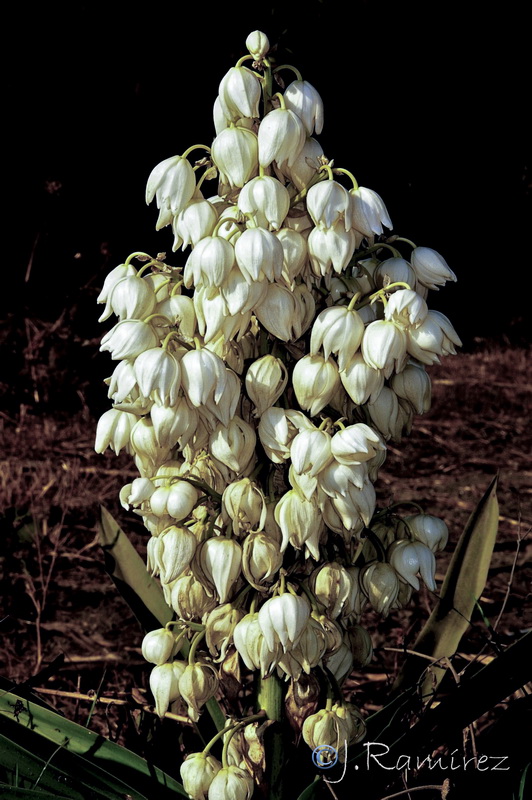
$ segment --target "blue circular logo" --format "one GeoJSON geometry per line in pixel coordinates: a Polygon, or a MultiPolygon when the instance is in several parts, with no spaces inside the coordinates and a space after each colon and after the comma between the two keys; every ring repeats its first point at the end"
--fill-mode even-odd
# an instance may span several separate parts
{"type": "Polygon", "coordinates": [[[322,769],[328,769],[334,766],[338,761],[338,752],[333,746],[327,745],[320,745],[313,750],[312,759],[314,765],[322,769]]]}

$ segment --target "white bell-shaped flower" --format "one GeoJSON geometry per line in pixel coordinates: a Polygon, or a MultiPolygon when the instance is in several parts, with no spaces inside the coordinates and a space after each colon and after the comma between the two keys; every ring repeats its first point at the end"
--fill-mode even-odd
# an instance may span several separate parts
{"type": "Polygon", "coordinates": [[[357,244],[355,231],[346,231],[343,221],[339,220],[331,228],[316,227],[311,231],[308,240],[308,248],[310,260],[314,274],[318,276],[327,276],[331,274],[331,268],[338,274],[342,273],[348,265],[354,253],[357,244]]]}
{"type": "Polygon", "coordinates": [[[200,557],[201,567],[207,577],[216,588],[220,603],[225,603],[232,595],[241,572],[242,548],[235,540],[224,537],[214,537],[204,542],[201,548],[200,557]]]}
{"type": "Polygon", "coordinates": [[[290,454],[293,467],[299,474],[308,473],[310,477],[314,477],[320,473],[333,459],[331,451],[331,436],[326,432],[318,429],[312,430],[308,430],[304,429],[297,434],[291,443],[290,454]]]}
{"type": "Polygon", "coordinates": [[[100,351],[110,351],[112,360],[127,359],[133,359],[146,350],[156,347],[158,343],[158,339],[154,329],[149,323],[137,319],[129,320],[119,321],[102,339],[100,351]]]}
{"type": "Polygon", "coordinates": [[[222,767],[222,763],[212,756],[202,752],[189,754],[181,765],[180,769],[181,779],[186,793],[194,800],[207,800],[208,792],[210,786],[215,776],[222,767]]]}
{"type": "Polygon", "coordinates": [[[262,228],[250,228],[244,231],[236,243],[234,251],[237,263],[243,275],[249,283],[265,279],[272,281],[281,276],[284,255],[281,243],[274,234],[262,228]]]}
{"type": "Polygon", "coordinates": [[[173,227],[174,233],[178,236],[182,243],[183,250],[190,245],[194,246],[201,240],[211,235],[218,220],[218,216],[216,210],[212,204],[207,200],[198,198],[199,199],[192,199],[185,207],[174,219],[173,227]]]}
{"type": "Polygon", "coordinates": [[[265,524],[267,511],[265,498],[261,489],[247,477],[228,485],[222,496],[222,504],[223,510],[232,521],[235,535],[237,535],[242,531],[254,530],[259,531],[263,529],[265,524]]]}
{"type": "Polygon", "coordinates": [[[180,698],[179,685],[179,680],[186,667],[186,663],[181,661],[173,661],[173,662],[155,666],[151,671],[149,679],[150,689],[155,700],[156,712],[160,718],[163,718],[171,703],[180,698]]]}
{"type": "Polygon", "coordinates": [[[289,591],[284,594],[268,599],[259,610],[258,620],[262,632],[270,649],[274,649],[276,642],[280,643],[284,651],[290,650],[298,641],[310,617],[310,606],[306,597],[293,595],[289,591]]]}
{"type": "Polygon", "coordinates": [[[405,517],[404,520],[408,527],[409,532],[419,541],[426,545],[434,552],[444,549],[447,543],[449,535],[447,526],[444,521],[437,517],[427,514],[418,514],[405,517]]]}
{"type": "Polygon", "coordinates": [[[269,112],[263,119],[260,125],[258,135],[258,154],[260,165],[265,168],[274,161],[280,164],[287,163],[290,168],[300,153],[306,140],[305,129],[301,120],[294,112],[287,108],[278,108],[269,112]]]}
{"type": "Polygon", "coordinates": [[[96,453],[103,453],[109,446],[117,456],[124,447],[128,453],[131,431],[139,419],[136,415],[123,411],[115,409],[108,409],[100,418],[97,425],[95,445],[94,449],[96,453]]]}
{"type": "Polygon", "coordinates": [[[186,527],[171,526],[160,535],[160,548],[157,552],[157,556],[161,582],[167,584],[173,581],[187,569],[191,562],[197,547],[197,540],[193,533],[186,527]]]}
{"type": "Polygon", "coordinates": [[[233,246],[223,238],[216,236],[208,236],[199,241],[192,251],[187,261],[184,272],[184,282],[188,289],[194,284],[198,286],[205,285],[211,287],[217,287],[221,286],[232,268],[235,258],[235,252],[233,246]]]}
{"type": "Polygon", "coordinates": [[[281,552],[285,551],[289,543],[296,549],[301,549],[305,546],[305,552],[310,553],[315,560],[319,560],[319,539],[324,526],[317,503],[313,500],[307,500],[296,490],[292,489],[284,494],[276,505],[274,514],[275,520],[281,529],[283,538],[282,537],[281,552]]]}
{"type": "Polygon", "coordinates": [[[383,387],[377,398],[366,406],[373,425],[382,435],[386,440],[391,439],[400,443],[404,422],[404,417],[396,395],[389,387],[383,387]]]}
{"type": "Polygon", "coordinates": [[[152,171],[148,179],[146,190],[146,203],[150,204],[156,196],[157,208],[165,207],[170,209],[173,215],[178,214],[192,198],[196,187],[195,174],[189,161],[181,156],[175,156],[165,160],[157,165],[152,171]]]}
{"type": "Polygon", "coordinates": [[[385,319],[393,322],[404,330],[413,327],[417,327],[426,317],[428,313],[428,308],[426,302],[419,294],[412,290],[398,289],[390,297],[384,311],[385,319]]]}
{"type": "Polygon", "coordinates": [[[109,272],[104,281],[102,289],[97,298],[97,304],[106,303],[104,311],[98,321],[102,322],[108,319],[113,312],[110,302],[111,295],[115,286],[121,280],[127,277],[136,275],[136,270],[130,263],[128,266],[121,264],[109,272]]]}
{"type": "Polygon", "coordinates": [[[246,374],[245,383],[247,393],[255,406],[254,416],[259,417],[276,402],[286,388],[288,375],[285,365],[281,360],[271,355],[265,355],[251,364],[246,374]]]}
{"type": "Polygon", "coordinates": [[[310,187],[307,194],[306,201],[308,211],[316,226],[327,229],[331,228],[338,221],[342,220],[346,231],[351,229],[351,205],[349,192],[341,184],[334,180],[325,180],[310,187]]]}
{"type": "Polygon", "coordinates": [[[308,136],[311,136],[314,131],[319,135],[322,131],[323,127],[324,109],[322,100],[316,89],[307,81],[299,80],[294,80],[286,89],[283,96],[287,108],[292,109],[302,121],[308,136]]]}
{"type": "Polygon", "coordinates": [[[184,397],[178,397],[176,402],[172,407],[154,404],[150,410],[150,415],[153,425],[156,440],[160,447],[174,447],[179,442],[181,449],[185,446],[192,436],[198,424],[198,412],[189,406],[184,397]]]}
{"type": "MultiPolygon", "coordinates": [[[[414,290],[416,282],[416,275],[409,262],[402,258],[395,257],[386,259],[378,264],[373,274],[374,281],[377,288],[386,288],[390,283],[401,282],[405,283],[414,290]]],[[[393,289],[390,291],[397,291],[393,289]]]]}
{"type": "Polygon", "coordinates": [[[193,301],[190,297],[183,295],[175,294],[170,297],[158,305],[156,311],[168,317],[178,329],[180,336],[187,341],[191,341],[196,331],[196,319],[193,301]]]}
{"type": "Polygon", "coordinates": [[[110,299],[110,305],[113,311],[120,320],[129,319],[141,319],[152,313],[155,307],[156,301],[156,297],[152,287],[146,280],[135,275],[126,277],[116,283],[112,291],[110,299]]]}
{"type": "Polygon", "coordinates": [[[253,428],[239,417],[235,416],[229,423],[227,427],[221,424],[216,427],[209,439],[209,449],[212,456],[239,475],[249,463],[254,454],[256,441],[256,435],[253,428]]]}
{"type": "Polygon", "coordinates": [[[319,413],[329,402],[339,388],[340,380],[337,367],[331,358],[326,359],[319,354],[314,355],[308,355],[298,361],[294,368],[292,378],[293,386],[298,402],[302,409],[309,411],[311,418],[319,413]]]}
{"type": "Polygon", "coordinates": [[[366,363],[361,353],[358,352],[354,354],[344,370],[339,373],[342,384],[351,399],[358,405],[375,401],[384,385],[384,376],[381,370],[375,369],[366,363]]]}
{"type": "Polygon", "coordinates": [[[300,429],[308,426],[311,430],[316,428],[302,412],[284,409],[276,407],[271,407],[264,412],[259,420],[258,432],[261,443],[268,457],[275,463],[281,464],[290,457],[290,450],[291,442],[300,429]]]}
{"type": "Polygon", "coordinates": [[[248,614],[237,624],[233,632],[234,645],[245,664],[251,671],[260,670],[261,677],[265,677],[272,671],[282,654],[282,649],[280,643],[276,641],[273,648],[269,648],[258,619],[258,613],[248,614]]]}
{"type": "Polygon", "coordinates": [[[412,267],[416,275],[418,281],[426,288],[438,291],[438,287],[442,286],[448,281],[457,281],[456,276],[443,257],[433,249],[425,247],[417,247],[412,250],[411,261],[412,267]]]}
{"type": "Polygon", "coordinates": [[[450,321],[442,312],[431,310],[420,325],[407,331],[407,352],[422,363],[427,364],[439,363],[439,356],[443,355],[456,354],[455,346],[461,346],[462,343],[450,321]]]}
{"type": "Polygon", "coordinates": [[[392,321],[384,320],[377,320],[369,325],[365,330],[361,346],[362,355],[366,363],[374,369],[383,371],[384,378],[389,378],[393,371],[399,372],[405,366],[407,355],[407,340],[405,332],[392,321]]]}
{"type": "Polygon", "coordinates": [[[310,344],[310,354],[315,355],[321,347],[326,360],[331,353],[338,356],[338,366],[340,371],[344,370],[360,346],[364,332],[364,325],[358,313],[345,306],[333,306],[321,312],[313,323],[310,344]]]}
{"type": "Polygon", "coordinates": [[[287,227],[283,227],[275,233],[280,242],[283,249],[283,267],[281,276],[288,288],[294,289],[294,279],[300,275],[306,264],[309,256],[308,251],[307,242],[304,236],[296,231],[287,227]]]}
{"type": "Polygon", "coordinates": [[[421,576],[428,589],[432,591],[436,591],[435,576],[435,559],[434,554],[428,546],[419,541],[411,541],[405,539],[394,542],[388,549],[387,559],[403,581],[409,584],[417,591],[420,587],[418,574],[421,576]]]}
{"type": "Polygon", "coordinates": [[[408,364],[403,371],[393,376],[390,383],[391,389],[396,393],[398,397],[408,402],[415,414],[422,414],[428,411],[431,405],[431,382],[429,377],[422,365],[408,364]]]}
{"type": "Polygon", "coordinates": [[[258,143],[256,134],[245,128],[232,126],[220,132],[213,142],[212,149],[212,158],[219,170],[222,182],[234,187],[243,187],[258,169],[258,143]]]}
{"type": "Polygon", "coordinates": [[[144,397],[153,399],[156,404],[163,406],[176,406],[180,384],[180,366],[175,356],[170,351],[157,347],[145,351],[136,358],[134,364],[135,375],[141,392],[144,397]]]}
{"type": "Polygon", "coordinates": [[[268,286],[268,282],[264,277],[260,280],[250,281],[244,275],[238,266],[234,266],[224,283],[220,288],[221,295],[227,307],[227,312],[231,315],[245,314],[251,311],[264,300],[267,293],[268,286]]]}
{"type": "Polygon", "coordinates": [[[375,431],[367,425],[363,423],[356,423],[337,432],[331,439],[331,452],[334,457],[339,463],[348,465],[359,464],[367,461],[373,457],[377,451],[386,449],[381,439],[375,431]]]}
{"type": "Polygon", "coordinates": [[[233,120],[243,117],[254,118],[259,116],[258,106],[261,95],[261,86],[260,81],[256,73],[245,67],[241,66],[231,68],[221,80],[218,94],[221,106],[226,117],[233,120]]]}
{"type": "Polygon", "coordinates": [[[264,298],[255,308],[254,312],[260,323],[273,335],[283,341],[288,341],[299,338],[302,332],[301,317],[301,310],[292,292],[276,283],[270,283],[264,298]]]}
{"type": "Polygon", "coordinates": [[[290,197],[287,189],[277,180],[270,176],[263,175],[252,179],[243,187],[238,198],[238,207],[243,213],[253,215],[257,225],[274,231],[280,228],[289,210],[290,204],[290,197]]]}
{"type": "Polygon", "coordinates": [[[227,382],[226,369],[222,360],[204,347],[196,350],[187,352],[181,361],[182,383],[185,392],[192,405],[197,408],[207,405],[208,401],[213,400],[216,404],[220,399],[227,382]]]}
{"type": "Polygon", "coordinates": [[[365,236],[370,237],[383,234],[383,225],[392,230],[392,223],[382,199],[375,191],[364,187],[360,187],[350,191],[351,201],[351,218],[353,227],[365,236]]]}

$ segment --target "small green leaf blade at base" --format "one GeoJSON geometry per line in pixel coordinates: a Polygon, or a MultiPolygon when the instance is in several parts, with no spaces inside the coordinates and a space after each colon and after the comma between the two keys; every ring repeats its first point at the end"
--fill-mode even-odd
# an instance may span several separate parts
{"type": "MultiPolygon", "coordinates": [[[[495,477],[472,513],[458,542],[446,574],[441,590],[439,601],[411,649],[429,656],[436,662],[442,659],[451,658],[456,652],[462,637],[468,628],[476,604],[485,586],[498,529],[499,508],[497,497],[497,477],[495,477]]],[[[410,655],[405,661],[394,686],[394,691],[412,685],[427,666],[427,661],[415,655],[410,655]]],[[[428,674],[423,683],[422,690],[423,695],[432,693],[446,673],[446,666],[444,661],[440,666],[431,668],[432,675],[428,674]]]]}

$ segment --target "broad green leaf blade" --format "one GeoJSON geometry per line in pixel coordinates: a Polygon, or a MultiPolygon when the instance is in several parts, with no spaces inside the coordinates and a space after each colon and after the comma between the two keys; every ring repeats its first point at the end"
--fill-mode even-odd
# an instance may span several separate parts
{"type": "Polygon", "coordinates": [[[151,797],[156,793],[159,800],[177,795],[187,796],[180,784],[161,770],[155,767],[136,754],[73,722],[47,709],[22,699],[11,693],[0,695],[0,724],[11,724],[11,735],[14,741],[24,744],[21,739],[28,733],[34,734],[36,738],[32,751],[41,755],[38,739],[44,741],[48,745],[62,746],[63,751],[77,758],[81,756],[80,761],[103,772],[117,782],[123,795],[125,789],[135,798],[151,797]],[[18,716],[18,722],[14,722],[13,712],[17,701],[23,704],[23,709],[18,716]],[[138,791],[132,791],[131,786],[136,787],[138,791]]]}
{"type": "MultiPolygon", "coordinates": [[[[469,626],[473,610],[485,586],[498,528],[499,509],[496,492],[498,481],[495,477],[470,517],[460,538],[452,558],[441,590],[440,599],[412,648],[416,652],[425,654],[436,660],[452,657],[457,651],[461,638],[469,626]]],[[[423,659],[414,655],[407,658],[394,686],[395,690],[414,683],[428,663],[423,659]]],[[[433,674],[425,679],[422,692],[429,693],[438,685],[446,671],[446,665],[432,666],[433,674]]]]}
{"type": "Polygon", "coordinates": [[[166,603],[160,584],[147,571],[146,566],[124,532],[107,509],[101,506],[100,542],[106,556],[106,568],[120,592],[145,630],[151,630],[164,625],[172,619],[172,611],[166,603]]]}
{"type": "Polygon", "coordinates": [[[317,791],[319,786],[321,786],[321,776],[317,775],[314,779],[312,783],[308,786],[305,789],[299,796],[296,800],[314,800],[317,791]]]}
{"type": "Polygon", "coordinates": [[[71,796],[55,792],[51,793],[47,791],[39,791],[38,787],[36,790],[11,786],[7,784],[0,782],[0,797],[4,800],[71,800],[71,796]]]}
{"type": "MultiPolygon", "coordinates": [[[[4,779],[9,780],[11,774],[17,782],[32,786],[41,777],[38,784],[42,789],[51,793],[57,798],[68,798],[68,800],[85,800],[81,787],[76,784],[67,773],[59,769],[53,760],[46,768],[47,758],[41,757],[35,752],[31,752],[13,739],[10,726],[5,732],[3,720],[0,720],[0,774],[4,779]]],[[[1,797],[6,796],[3,788],[0,792],[1,797]]]]}

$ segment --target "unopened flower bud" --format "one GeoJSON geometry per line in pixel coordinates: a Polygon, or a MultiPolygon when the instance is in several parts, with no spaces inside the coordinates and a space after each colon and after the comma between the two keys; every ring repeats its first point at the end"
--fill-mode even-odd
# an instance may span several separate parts
{"type": "Polygon", "coordinates": [[[360,574],[360,585],[367,596],[371,605],[376,612],[386,617],[394,604],[399,590],[399,581],[395,570],[390,564],[382,562],[370,562],[363,567],[360,574]]]}
{"type": "Polygon", "coordinates": [[[214,778],[210,786],[208,796],[208,800],[250,800],[254,791],[255,786],[254,781],[250,774],[247,770],[234,765],[221,768],[214,778]]]}
{"type": "Polygon", "coordinates": [[[326,563],[314,570],[310,578],[309,584],[312,591],[320,603],[324,606],[327,614],[330,618],[335,619],[339,616],[342,611],[351,591],[351,579],[349,574],[346,569],[337,562],[326,563]]]}
{"type": "Polygon", "coordinates": [[[181,766],[180,771],[184,789],[192,800],[207,800],[209,788],[215,776],[222,768],[222,764],[217,759],[210,755],[201,752],[189,754],[181,766]]]}
{"type": "Polygon", "coordinates": [[[247,372],[245,380],[246,390],[255,407],[255,417],[261,417],[265,411],[273,405],[283,392],[287,384],[288,376],[286,368],[281,360],[271,355],[265,355],[251,364],[247,372]]]}
{"type": "Polygon", "coordinates": [[[163,665],[170,659],[174,651],[175,641],[175,635],[165,627],[148,632],[145,636],[142,642],[142,656],[148,661],[157,665],[163,665]]]}
{"type": "Polygon", "coordinates": [[[246,39],[246,47],[255,60],[260,61],[268,53],[270,46],[268,38],[262,31],[256,30],[249,34],[246,39]]]}
{"type": "Polygon", "coordinates": [[[208,663],[198,661],[192,665],[188,664],[179,680],[179,691],[188,706],[188,713],[191,720],[195,722],[199,720],[200,710],[211,697],[213,697],[217,690],[219,682],[216,671],[212,665],[208,663]]]}
{"type": "Polygon", "coordinates": [[[320,711],[308,717],[303,724],[302,733],[305,741],[309,747],[313,750],[321,745],[330,745],[339,755],[341,761],[345,756],[345,742],[349,740],[349,731],[346,722],[335,711],[331,710],[321,709],[320,711]]]}
{"type": "Polygon", "coordinates": [[[204,624],[206,629],[206,639],[207,645],[212,656],[216,657],[217,662],[223,660],[232,641],[233,632],[237,624],[244,617],[245,612],[232,606],[231,603],[226,603],[215,608],[208,614],[204,620],[204,624]]]}

